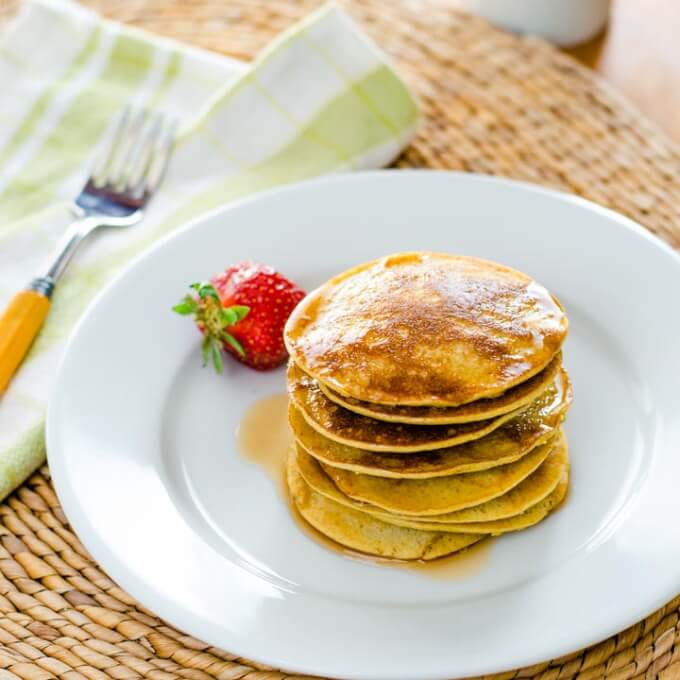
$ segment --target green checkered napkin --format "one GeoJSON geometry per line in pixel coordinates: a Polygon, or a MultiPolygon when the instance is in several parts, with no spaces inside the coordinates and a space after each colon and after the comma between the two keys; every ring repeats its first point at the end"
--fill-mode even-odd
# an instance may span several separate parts
{"type": "Polygon", "coordinates": [[[44,413],[60,357],[71,329],[92,297],[117,271],[146,246],[198,214],[253,192],[325,173],[383,166],[395,158],[413,134],[418,113],[412,96],[384,58],[340,9],[329,5],[279,37],[251,66],[106,22],[89,11],[63,0],[26,2],[19,17],[3,31],[0,42],[0,297],[2,307],[39,269],[62,232],[67,218],[64,203],[80,189],[92,151],[116,114],[130,101],[177,115],[185,123],[167,179],[140,226],[93,240],[79,256],[58,288],[48,323],[7,393],[0,400],[0,498],[12,491],[45,460],[44,413]]]}

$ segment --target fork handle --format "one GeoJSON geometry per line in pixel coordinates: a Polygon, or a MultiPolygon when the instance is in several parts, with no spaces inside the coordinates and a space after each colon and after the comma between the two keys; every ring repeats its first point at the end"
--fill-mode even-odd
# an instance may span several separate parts
{"type": "Polygon", "coordinates": [[[33,281],[29,289],[17,293],[11,301],[0,319],[0,395],[4,392],[12,378],[42,327],[50,307],[50,297],[53,286],[51,280],[41,278],[33,281]]]}
{"type": "Polygon", "coordinates": [[[96,218],[85,214],[75,203],[72,207],[74,218],[58,245],[56,254],[50,263],[45,275],[34,279],[27,290],[17,293],[11,301],[0,319],[0,395],[3,394],[41,329],[50,308],[50,301],[55,284],[61,276],[81,243],[101,222],[96,218]]]}

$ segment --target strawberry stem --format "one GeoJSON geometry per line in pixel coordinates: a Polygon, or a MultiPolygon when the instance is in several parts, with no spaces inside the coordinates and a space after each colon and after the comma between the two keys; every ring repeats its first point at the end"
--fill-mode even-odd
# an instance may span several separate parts
{"type": "Polygon", "coordinates": [[[223,369],[223,362],[222,351],[225,344],[230,346],[241,356],[245,356],[246,352],[240,342],[230,333],[226,329],[235,325],[247,316],[250,310],[249,306],[239,305],[223,307],[218,292],[210,282],[198,282],[188,286],[196,293],[197,297],[188,294],[176,305],[171,309],[181,315],[194,315],[197,326],[204,334],[201,349],[204,367],[208,364],[211,359],[217,373],[221,373],[223,369]]]}

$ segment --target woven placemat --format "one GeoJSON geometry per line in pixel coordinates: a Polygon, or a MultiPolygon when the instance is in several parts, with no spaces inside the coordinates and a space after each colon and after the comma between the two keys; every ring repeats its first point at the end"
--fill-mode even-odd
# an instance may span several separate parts
{"type": "MultiPolygon", "coordinates": [[[[425,120],[416,140],[397,164],[403,166],[446,168],[508,176],[572,191],[630,216],[677,247],[680,241],[680,152],[657,130],[591,74],[568,57],[540,41],[516,38],[491,28],[482,20],[454,12],[435,0],[347,0],[343,3],[382,47],[392,54],[421,100],[425,120]]],[[[101,572],[71,531],[52,488],[48,468],[43,468],[0,507],[0,679],[124,680],[142,677],[152,680],[231,680],[288,680],[294,677],[230,655],[177,632],[139,605],[101,572]]],[[[319,4],[318,0],[87,0],[87,4],[111,17],[165,35],[244,58],[251,58],[273,35],[319,4]]],[[[493,678],[649,678],[669,680],[680,678],[679,597],[662,609],[623,632],[595,646],[565,657],[493,678]]],[[[552,625],[559,625],[559,612],[551,613],[552,625]]]]}

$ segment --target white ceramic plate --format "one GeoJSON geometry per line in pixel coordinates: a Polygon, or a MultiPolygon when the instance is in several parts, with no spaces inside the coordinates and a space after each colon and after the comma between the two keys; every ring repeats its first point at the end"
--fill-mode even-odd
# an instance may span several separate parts
{"type": "Polygon", "coordinates": [[[174,625],[219,647],[286,669],[347,678],[418,679],[473,675],[518,667],[572,651],[625,628],[680,592],[680,493],[680,372],[678,363],[680,262],[673,252],[629,220],[581,200],[521,183],[450,173],[393,171],[330,178],[260,195],[200,219],[145,254],[97,298],[71,340],[50,407],[47,434],[50,465],[60,499],[73,526],[98,561],[131,594],[174,625]],[[234,433],[245,411],[257,398],[284,390],[283,371],[260,375],[230,361],[222,378],[200,366],[197,334],[190,323],[169,311],[190,282],[207,276],[244,257],[271,264],[308,289],[351,265],[388,253],[417,249],[462,253],[496,260],[531,274],[557,294],[568,310],[572,328],[563,354],[574,384],[575,400],[566,425],[573,461],[572,489],[566,507],[537,527],[493,541],[487,561],[467,575],[443,581],[415,572],[361,563],[327,550],[299,530],[268,476],[238,454],[234,433]]]}

